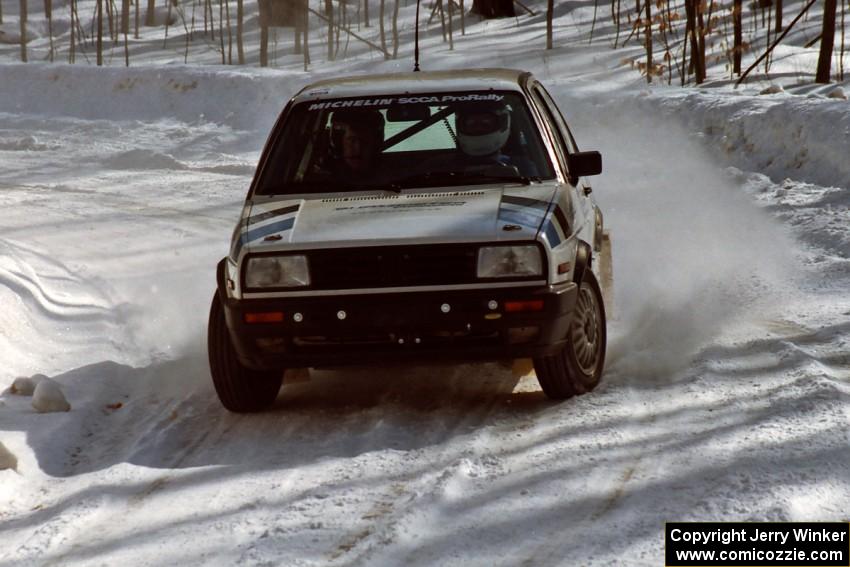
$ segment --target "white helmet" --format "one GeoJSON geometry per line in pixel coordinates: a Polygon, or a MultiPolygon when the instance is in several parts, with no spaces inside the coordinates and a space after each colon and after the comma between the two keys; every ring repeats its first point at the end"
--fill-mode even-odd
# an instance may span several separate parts
{"type": "Polygon", "coordinates": [[[498,152],[507,142],[510,132],[510,111],[504,103],[470,103],[459,106],[456,110],[457,141],[460,148],[465,154],[472,156],[486,156],[498,152]]]}

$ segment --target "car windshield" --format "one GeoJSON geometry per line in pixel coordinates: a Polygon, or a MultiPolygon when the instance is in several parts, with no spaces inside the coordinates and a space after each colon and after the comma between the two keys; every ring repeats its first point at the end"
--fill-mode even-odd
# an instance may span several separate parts
{"type": "Polygon", "coordinates": [[[485,91],[317,100],[298,103],[288,113],[281,134],[275,138],[255,192],[262,195],[352,191],[375,189],[398,190],[417,187],[470,185],[488,183],[528,183],[554,177],[554,172],[539,133],[522,96],[515,92],[485,91]]]}

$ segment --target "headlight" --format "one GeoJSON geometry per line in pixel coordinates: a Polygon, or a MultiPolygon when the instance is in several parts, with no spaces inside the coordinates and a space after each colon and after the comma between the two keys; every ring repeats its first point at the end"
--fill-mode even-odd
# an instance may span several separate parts
{"type": "Polygon", "coordinates": [[[246,267],[245,282],[247,288],[264,288],[297,287],[310,285],[310,279],[307,258],[302,255],[288,255],[286,256],[265,256],[249,258],[246,267]]]}
{"type": "Polygon", "coordinates": [[[536,245],[526,245],[522,246],[503,246],[483,247],[478,250],[477,278],[492,278],[513,277],[534,276],[542,274],[542,261],[539,249],[536,245]]]}

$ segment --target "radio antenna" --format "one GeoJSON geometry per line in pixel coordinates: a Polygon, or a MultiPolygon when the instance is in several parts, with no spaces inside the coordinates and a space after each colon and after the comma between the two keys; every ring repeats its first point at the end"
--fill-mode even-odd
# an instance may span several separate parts
{"type": "Polygon", "coordinates": [[[421,0],[417,0],[416,11],[415,34],[415,39],[414,58],[415,56],[414,72],[420,72],[419,63],[419,8],[421,0]]]}

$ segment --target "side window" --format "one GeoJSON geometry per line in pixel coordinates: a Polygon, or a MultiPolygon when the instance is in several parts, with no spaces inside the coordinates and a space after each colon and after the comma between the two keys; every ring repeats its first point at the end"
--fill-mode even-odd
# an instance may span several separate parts
{"type": "Polygon", "coordinates": [[[561,132],[562,137],[569,153],[576,153],[578,149],[574,139],[564,119],[557,106],[552,98],[542,85],[538,83],[535,87],[552,115],[553,115],[558,128],[561,132]]]}
{"type": "Polygon", "coordinates": [[[543,99],[538,84],[531,88],[532,95],[539,110],[543,113],[547,128],[553,138],[555,148],[561,171],[566,175],[568,171],[565,150],[567,146],[564,141],[563,136],[559,128],[557,128],[557,122],[550,109],[543,99]]]}

